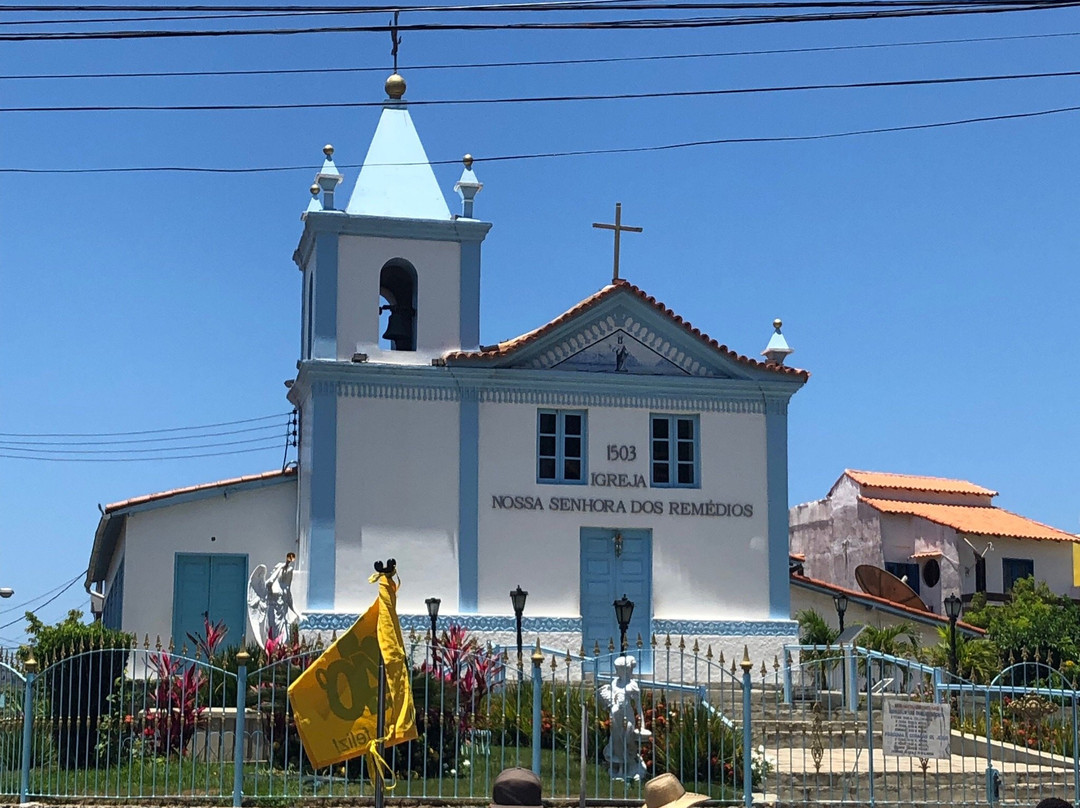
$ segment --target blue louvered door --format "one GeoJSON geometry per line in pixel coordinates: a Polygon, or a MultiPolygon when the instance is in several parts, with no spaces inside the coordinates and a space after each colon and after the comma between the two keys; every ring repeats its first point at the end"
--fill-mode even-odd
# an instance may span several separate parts
{"type": "Polygon", "coordinates": [[[649,641],[651,630],[651,531],[638,529],[581,528],[581,610],[584,645],[587,655],[591,656],[597,643],[605,655],[612,640],[618,647],[619,629],[612,602],[624,595],[636,604],[627,635],[629,649],[635,653],[638,635],[643,639],[642,668],[651,669],[649,641]]]}

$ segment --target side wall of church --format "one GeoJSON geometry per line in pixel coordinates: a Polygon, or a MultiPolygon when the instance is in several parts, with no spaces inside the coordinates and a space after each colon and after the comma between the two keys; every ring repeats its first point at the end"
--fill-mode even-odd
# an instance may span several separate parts
{"type": "Polygon", "coordinates": [[[142,636],[148,633],[152,643],[158,634],[164,643],[172,631],[175,558],[177,553],[224,554],[242,554],[248,557],[248,573],[259,563],[271,565],[283,559],[287,552],[296,550],[296,483],[290,481],[251,490],[229,491],[226,496],[221,495],[129,514],[126,518],[124,551],[125,563],[125,607],[123,615],[123,628],[142,636]]]}
{"type": "Polygon", "coordinates": [[[529,590],[529,614],[552,616],[580,615],[581,527],[651,529],[652,535],[653,618],[718,620],[769,619],[765,418],[761,414],[700,412],[700,488],[649,488],[650,408],[589,407],[587,417],[588,485],[541,485],[536,478],[537,406],[528,404],[486,403],[480,404],[479,554],[479,613],[506,613],[508,591],[518,584],[529,590]],[[671,503],[709,503],[751,505],[752,516],[710,516],[673,513],[671,503]],[[620,501],[625,512],[566,512],[566,498],[620,501]],[[614,487],[596,484],[609,474],[638,475],[644,487],[614,487]],[[608,460],[608,445],[634,447],[635,461],[608,460]],[[502,507],[505,496],[534,498],[543,508],[502,507]],[[648,502],[646,513],[632,503],[648,502]]]}
{"type": "Polygon", "coordinates": [[[340,612],[362,612],[371,604],[376,590],[368,582],[374,560],[396,557],[402,579],[399,608],[402,613],[425,613],[424,598],[441,597],[444,611],[456,612],[458,587],[457,534],[459,502],[459,404],[455,401],[339,397],[338,402],[338,441],[336,495],[336,576],[335,609],[340,612]]]}

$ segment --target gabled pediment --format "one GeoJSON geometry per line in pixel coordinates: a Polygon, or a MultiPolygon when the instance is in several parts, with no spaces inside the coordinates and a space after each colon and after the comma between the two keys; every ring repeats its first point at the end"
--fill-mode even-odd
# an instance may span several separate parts
{"type": "Polygon", "coordinates": [[[625,375],[671,376],[745,380],[778,373],[804,380],[808,374],[793,368],[753,360],[729,350],[692,327],[680,317],[631,284],[621,281],[600,291],[541,328],[516,338],[472,352],[457,352],[445,356],[448,364],[540,370],[547,369],[625,375]]]}

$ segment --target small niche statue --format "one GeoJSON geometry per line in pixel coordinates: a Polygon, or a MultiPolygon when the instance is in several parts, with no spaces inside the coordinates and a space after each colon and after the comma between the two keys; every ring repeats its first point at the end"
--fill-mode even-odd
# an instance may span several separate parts
{"type": "Polygon", "coordinates": [[[248,617],[253,636],[260,646],[265,647],[268,638],[289,638],[294,627],[298,627],[300,618],[294,609],[291,588],[295,553],[288,552],[284,561],[276,564],[268,575],[266,565],[259,564],[250,576],[248,590],[248,617]]]}
{"type": "Polygon", "coordinates": [[[619,656],[613,663],[616,678],[599,688],[599,697],[610,713],[610,738],[604,750],[604,757],[608,762],[611,779],[639,781],[646,776],[647,770],[640,753],[642,739],[650,737],[652,733],[645,728],[640,696],[640,687],[632,677],[637,660],[631,656],[619,656]]]}

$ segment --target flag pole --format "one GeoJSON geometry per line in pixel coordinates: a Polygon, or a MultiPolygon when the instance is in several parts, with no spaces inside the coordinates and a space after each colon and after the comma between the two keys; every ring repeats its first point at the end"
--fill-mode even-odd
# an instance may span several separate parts
{"type": "MultiPolygon", "coordinates": [[[[378,679],[376,729],[376,752],[380,759],[385,748],[382,741],[385,731],[386,682],[385,673],[385,664],[380,648],[378,667],[378,679]]],[[[384,782],[381,769],[377,767],[373,774],[374,784],[374,808],[384,808],[385,791],[384,782]]],[[[396,573],[396,560],[390,557],[385,564],[379,561],[374,562],[374,568],[377,573],[391,580],[396,573]]]]}

